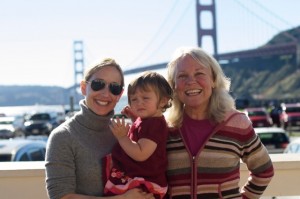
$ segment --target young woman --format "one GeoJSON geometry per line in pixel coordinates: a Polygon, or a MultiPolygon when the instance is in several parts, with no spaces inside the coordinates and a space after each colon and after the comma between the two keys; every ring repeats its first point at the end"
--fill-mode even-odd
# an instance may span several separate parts
{"type": "MultiPolygon", "coordinates": [[[[123,73],[119,65],[112,59],[105,59],[101,62],[91,66],[86,72],[80,86],[82,94],[86,97],[80,103],[81,110],[77,114],[55,129],[51,133],[48,142],[46,152],[46,182],[49,199],[92,199],[109,198],[107,197],[102,197],[104,184],[102,180],[102,158],[109,154],[116,141],[109,127],[110,120],[114,114],[114,109],[121,96],[123,91],[124,81],[123,73]]],[[[139,189],[133,189],[123,194],[111,198],[122,199],[149,199],[153,198],[153,194],[148,194],[139,189]]]]}

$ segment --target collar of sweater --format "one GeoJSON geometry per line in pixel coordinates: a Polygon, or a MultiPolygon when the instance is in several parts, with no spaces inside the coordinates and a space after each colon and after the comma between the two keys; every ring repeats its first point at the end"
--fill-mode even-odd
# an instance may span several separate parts
{"type": "Polygon", "coordinates": [[[103,129],[104,128],[108,128],[108,124],[110,123],[110,119],[112,118],[114,114],[114,110],[113,110],[106,115],[105,116],[99,115],[98,115],[92,111],[87,106],[85,102],[85,100],[81,100],[79,104],[81,108],[81,109],[75,116],[75,120],[76,120],[83,125],[92,130],[98,131],[103,129]]]}

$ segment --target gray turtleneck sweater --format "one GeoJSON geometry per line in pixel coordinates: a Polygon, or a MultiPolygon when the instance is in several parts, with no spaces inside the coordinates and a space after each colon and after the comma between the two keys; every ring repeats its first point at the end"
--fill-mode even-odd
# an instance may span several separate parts
{"type": "Polygon", "coordinates": [[[46,183],[48,194],[50,199],[57,199],[67,194],[72,193],[94,196],[102,196],[103,191],[102,172],[101,160],[106,154],[110,153],[112,148],[116,141],[110,130],[108,125],[115,111],[110,112],[107,116],[100,116],[94,113],[85,105],[84,100],[80,101],[81,111],[76,114],[76,115],[52,131],[49,137],[47,145],[45,167],[46,165],[46,183]]]}

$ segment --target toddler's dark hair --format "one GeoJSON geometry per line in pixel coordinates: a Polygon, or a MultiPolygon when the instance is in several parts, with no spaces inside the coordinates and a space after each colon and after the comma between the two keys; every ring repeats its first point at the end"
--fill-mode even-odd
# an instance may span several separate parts
{"type": "Polygon", "coordinates": [[[148,91],[151,89],[153,89],[160,100],[165,97],[169,99],[168,103],[164,106],[162,111],[165,112],[168,107],[169,109],[172,105],[171,101],[173,98],[173,91],[167,80],[160,74],[156,72],[147,71],[144,73],[139,77],[131,82],[128,86],[128,93],[127,91],[128,97],[128,101],[129,105],[131,104],[130,100],[130,96],[134,94],[138,88],[143,90],[144,91],[148,91]]]}

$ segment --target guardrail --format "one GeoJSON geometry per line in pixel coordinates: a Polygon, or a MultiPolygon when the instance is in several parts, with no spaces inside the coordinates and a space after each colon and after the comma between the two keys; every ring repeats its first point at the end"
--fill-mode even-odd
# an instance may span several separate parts
{"type": "MultiPolygon", "coordinates": [[[[2,162],[0,165],[0,189],[1,199],[48,199],[45,187],[45,173],[44,162],[2,162]]],[[[275,170],[275,175],[263,196],[300,196],[300,190],[298,182],[300,178],[300,154],[270,154],[271,158],[273,162],[275,170]]],[[[248,175],[247,167],[242,163],[241,166],[241,184],[244,184],[248,175]]]]}

